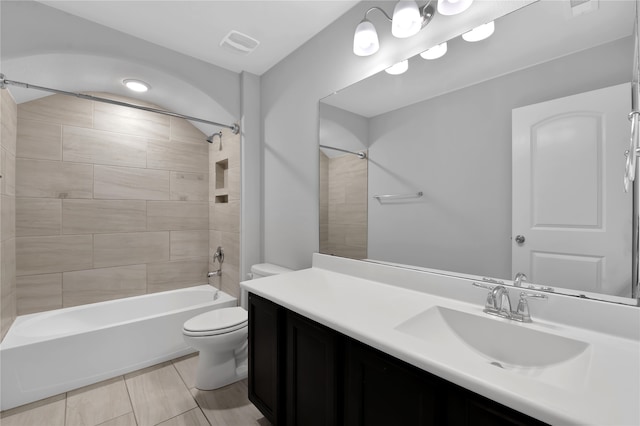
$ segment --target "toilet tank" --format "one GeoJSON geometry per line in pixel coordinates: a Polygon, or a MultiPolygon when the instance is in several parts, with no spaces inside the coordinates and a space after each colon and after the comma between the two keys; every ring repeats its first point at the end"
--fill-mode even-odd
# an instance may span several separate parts
{"type": "MultiPolygon", "coordinates": [[[[249,274],[249,278],[253,280],[265,277],[293,271],[294,270],[274,264],[266,263],[259,264],[253,265],[252,264],[251,271],[249,274]]],[[[240,299],[240,304],[244,309],[248,309],[248,293],[245,289],[241,289],[240,299]]]]}
{"type": "Polygon", "coordinates": [[[251,279],[256,279],[260,278],[279,274],[292,271],[291,269],[268,263],[263,263],[251,266],[251,279]]]}

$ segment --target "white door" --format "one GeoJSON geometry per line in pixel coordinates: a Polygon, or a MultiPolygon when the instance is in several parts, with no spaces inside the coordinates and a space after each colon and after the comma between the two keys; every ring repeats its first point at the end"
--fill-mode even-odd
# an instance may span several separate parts
{"type": "Polygon", "coordinates": [[[524,272],[533,283],[621,296],[630,296],[631,278],[632,195],[623,191],[624,152],[628,144],[630,127],[627,117],[631,107],[629,83],[615,86],[515,109],[512,112],[513,159],[512,236],[512,273],[524,272]]]}

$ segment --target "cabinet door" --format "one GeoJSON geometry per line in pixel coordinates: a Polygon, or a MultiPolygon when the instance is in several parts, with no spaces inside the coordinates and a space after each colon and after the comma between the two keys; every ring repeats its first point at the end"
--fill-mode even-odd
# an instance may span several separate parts
{"type": "Polygon", "coordinates": [[[480,426],[541,426],[546,424],[543,422],[525,415],[484,397],[454,385],[449,384],[446,391],[447,401],[445,405],[446,415],[446,423],[463,426],[467,425],[480,426]]]}
{"type": "Polygon", "coordinates": [[[346,343],[346,380],[344,413],[345,417],[345,425],[387,426],[392,425],[431,425],[442,424],[437,416],[438,381],[406,364],[376,350],[350,340],[346,343]]]}
{"type": "Polygon", "coordinates": [[[274,303],[253,294],[249,294],[249,369],[248,373],[249,399],[274,426],[284,421],[280,419],[281,407],[284,401],[280,398],[282,382],[280,363],[282,351],[279,338],[280,334],[279,329],[282,323],[280,317],[284,315],[283,309],[274,303]]]}
{"type": "Polygon", "coordinates": [[[312,426],[328,426],[337,425],[339,421],[338,376],[337,366],[338,346],[338,334],[332,330],[308,319],[291,312],[287,312],[287,383],[286,387],[287,419],[287,425],[312,426]]]}

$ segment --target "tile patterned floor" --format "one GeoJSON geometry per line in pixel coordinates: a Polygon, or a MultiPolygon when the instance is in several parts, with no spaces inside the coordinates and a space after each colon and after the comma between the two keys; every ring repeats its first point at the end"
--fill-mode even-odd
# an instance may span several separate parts
{"type": "Polygon", "coordinates": [[[195,388],[195,372],[198,356],[191,355],[144,369],[0,413],[0,426],[204,426],[269,426],[271,425],[247,399],[247,384],[246,380],[212,391],[201,391],[195,388]]]}

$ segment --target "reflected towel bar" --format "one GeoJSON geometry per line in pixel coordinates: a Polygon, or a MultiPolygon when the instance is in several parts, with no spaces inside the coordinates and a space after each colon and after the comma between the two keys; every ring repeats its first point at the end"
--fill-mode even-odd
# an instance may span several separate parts
{"type": "Polygon", "coordinates": [[[423,192],[419,190],[419,192],[412,194],[395,194],[379,195],[375,195],[372,197],[378,200],[378,201],[387,200],[405,199],[416,198],[420,198],[423,196],[423,192]]]}

